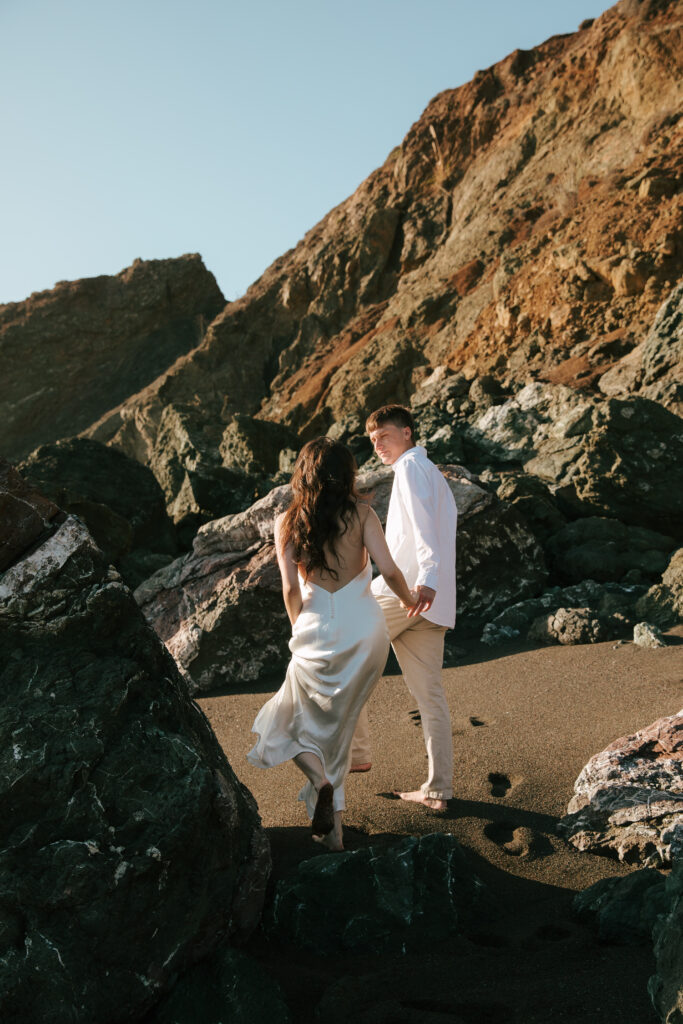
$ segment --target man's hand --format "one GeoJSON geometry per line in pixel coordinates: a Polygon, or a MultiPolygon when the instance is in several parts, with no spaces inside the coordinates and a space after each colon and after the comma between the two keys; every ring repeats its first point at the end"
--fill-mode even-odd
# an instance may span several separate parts
{"type": "Polygon", "coordinates": [[[414,592],[416,595],[416,603],[407,612],[408,617],[414,617],[427,611],[432,605],[437,592],[434,589],[421,585],[414,592]]]}

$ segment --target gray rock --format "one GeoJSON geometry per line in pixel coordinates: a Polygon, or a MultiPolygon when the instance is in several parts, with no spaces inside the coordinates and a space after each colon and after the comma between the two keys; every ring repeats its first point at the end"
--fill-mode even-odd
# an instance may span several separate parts
{"type": "Polygon", "coordinates": [[[549,444],[553,451],[579,452],[581,445],[581,438],[591,430],[595,402],[569,388],[559,385],[533,383],[527,385],[514,396],[501,404],[492,406],[482,415],[474,417],[466,430],[466,437],[483,458],[495,459],[505,462],[525,462],[538,455],[543,446],[549,444]]]}
{"type": "Polygon", "coordinates": [[[484,885],[474,874],[454,836],[438,833],[419,837],[409,837],[389,847],[369,847],[329,857],[315,857],[300,864],[295,877],[278,882],[270,914],[270,931],[275,941],[324,954],[354,950],[372,953],[422,951],[463,930],[473,921],[484,893],[484,885]]]}
{"type": "Polygon", "coordinates": [[[174,988],[145,1020],[145,1024],[240,1024],[289,1024],[291,1016],[277,982],[254,960],[237,950],[224,947],[207,959],[192,968],[182,976],[174,988]]]}
{"type": "Polygon", "coordinates": [[[532,622],[527,635],[528,640],[549,644],[558,643],[564,645],[570,645],[600,642],[611,638],[613,632],[605,622],[597,618],[589,608],[569,608],[561,607],[548,615],[540,616],[532,622]]]}
{"type": "Polygon", "coordinates": [[[261,678],[275,676],[283,670],[288,658],[289,625],[283,603],[280,577],[273,544],[255,544],[249,551],[201,556],[187,555],[158,572],[136,590],[135,597],[148,621],[173,656],[192,694],[218,689],[238,689],[261,678]]]}
{"type": "Polygon", "coordinates": [[[225,428],[219,448],[224,467],[253,476],[269,477],[275,475],[279,469],[279,454],[282,449],[299,447],[296,433],[277,423],[262,420],[243,414],[236,414],[229,425],[225,428]]]}
{"type": "MultiPolygon", "coordinates": [[[[485,625],[481,638],[486,645],[494,646],[524,636],[534,621],[541,619],[545,622],[561,609],[575,609],[580,608],[589,612],[589,617],[595,619],[607,629],[608,635],[615,633],[625,633],[633,623],[635,602],[644,590],[644,586],[609,583],[600,584],[592,580],[586,580],[581,583],[563,588],[553,587],[546,590],[539,596],[511,604],[485,625]]],[[[539,629],[546,629],[539,624],[539,629]]]]}
{"type": "Polygon", "coordinates": [[[671,872],[665,883],[665,895],[668,909],[657,921],[653,930],[656,973],[649,979],[648,990],[654,1007],[664,1024],[675,1024],[683,1018],[683,859],[674,864],[671,872]]]}
{"type": "Polygon", "coordinates": [[[18,468],[24,478],[61,508],[80,517],[107,559],[123,571],[126,582],[135,585],[139,580],[132,559],[124,560],[134,552],[156,552],[171,556],[176,550],[175,531],[166,511],[163,493],[151,470],[117,450],[94,440],[77,437],[44,445],[34,451],[18,468]]]}
{"type": "Polygon", "coordinates": [[[218,519],[204,525],[199,529],[193,543],[194,553],[199,556],[221,553],[246,552],[255,544],[273,543],[275,518],[288,506],[291,500],[291,489],[289,485],[281,485],[256,502],[245,511],[218,519]]]}
{"type": "Polygon", "coordinates": [[[660,719],[638,733],[617,740],[590,760],[579,775],[574,788],[575,794],[568,807],[568,813],[558,824],[558,831],[579,849],[618,857],[622,861],[653,867],[667,866],[683,855],[683,710],[676,715],[660,719]]]}
{"type": "Polygon", "coordinates": [[[649,589],[636,603],[636,616],[663,628],[667,628],[675,624],[683,619],[683,548],[679,548],[673,555],[662,577],[662,581],[649,589]]]}
{"type": "Polygon", "coordinates": [[[652,940],[652,930],[659,915],[668,909],[668,900],[665,893],[665,876],[655,869],[647,868],[633,872],[625,877],[613,877],[602,879],[574,897],[573,908],[579,918],[595,925],[600,941],[623,945],[646,944],[652,940]]]}
{"type": "Polygon", "coordinates": [[[627,573],[637,569],[641,577],[655,579],[665,570],[675,543],[674,539],[641,527],[627,526],[614,518],[588,517],[565,525],[546,541],[544,547],[551,568],[560,583],[577,583],[588,578],[601,582],[621,580],[627,573]]]}
{"type": "Polygon", "coordinates": [[[61,519],[59,508],[29,485],[9,463],[0,457],[0,520],[2,524],[2,531],[0,535],[0,573],[7,568],[31,546],[54,530],[61,519]]]}
{"type": "Polygon", "coordinates": [[[496,493],[499,498],[513,505],[529,525],[533,533],[543,545],[545,550],[547,538],[557,533],[566,524],[566,519],[546,484],[537,478],[520,472],[505,472],[498,483],[496,493]]]}
{"type": "Polygon", "coordinates": [[[633,643],[638,646],[649,648],[659,648],[667,646],[658,627],[646,622],[639,622],[634,626],[633,635],[633,643]]]}
{"type": "Polygon", "coordinates": [[[679,283],[672,291],[660,307],[643,347],[642,355],[643,385],[651,385],[673,372],[677,372],[677,380],[681,382],[683,371],[683,283],[679,283]]]}
{"type": "MultiPolygon", "coordinates": [[[[199,525],[214,518],[242,510],[254,501],[255,483],[243,473],[223,466],[219,449],[222,438],[222,423],[206,423],[201,411],[193,407],[172,404],[165,407],[155,428],[153,450],[142,460],[147,462],[163,489],[169,515],[180,531],[184,541],[189,543],[199,525]]],[[[117,442],[125,448],[125,425],[117,442]]],[[[138,431],[140,426],[136,423],[134,430],[138,431]]]]}
{"type": "Polygon", "coordinates": [[[0,725],[2,740],[0,869],[4,883],[0,920],[0,1018],[30,1024],[44,1021],[47,1011],[54,1024],[89,1020],[105,1024],[140,1018],[172,984],[176,976],[227,937],[245,938],[258,923],[270,866],[270,853],[253,798],[232,772],[205,717],[191,700],[172,660],[145,623],[131,595],[113,569],[108,569],[82,522],[71,516],[43,543],[0,576],[0,725]]]}
{"type": "Polygon", "coordinates": [[[548,437],[537,444],[535,454],[524,462],[525,470],[543,479],[574,514],[606,516],[630,525],[639,526],[675,537],[679,537],[683,520],[683,420],[657,403],[644,398],[632,398],[622,401],[611,398],[593,409],[591,428],[579,439],[572,437],[548,437]]]}

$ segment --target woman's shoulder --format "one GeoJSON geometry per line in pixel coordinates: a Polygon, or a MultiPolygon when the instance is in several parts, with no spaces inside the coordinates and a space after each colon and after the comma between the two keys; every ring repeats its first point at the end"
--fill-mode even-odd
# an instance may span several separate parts
{"type": "Polygon", "coordinates": [[[364,526],[368,519],[377,518],[376,513],[368,500],[358,499],[356,503],[356,507],[360,522],[364,526]]]}

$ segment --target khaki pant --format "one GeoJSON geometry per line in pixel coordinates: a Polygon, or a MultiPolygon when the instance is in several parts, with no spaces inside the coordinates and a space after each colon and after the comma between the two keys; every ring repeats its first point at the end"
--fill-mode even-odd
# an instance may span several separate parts
{"type": "MultiPolygon", "coordinates": [[[[397,598],[381,596],[377,599],[385,616],[390,639],[408,689],[415,699],[419,710],[428,757],[428,778],[421,788],[425,797],[447,800],[453,796],[452,783],[453,767],[452,734],[449,709],[441,681],[445,628],[434,624],[420,616],[409,618],[397,598]]],[[[362,764],[372,761],[367,710],[363,707],[355,731],[351,754],[351,764],[362,764]]]]}

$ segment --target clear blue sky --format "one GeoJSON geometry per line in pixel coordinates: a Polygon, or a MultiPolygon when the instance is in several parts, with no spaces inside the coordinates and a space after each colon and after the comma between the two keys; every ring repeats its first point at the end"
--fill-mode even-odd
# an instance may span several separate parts
{"type": "Polygon", "coordinates": [[[237,297],[275,258],[292,246],[331,208],[348,196],[402,139],[434,94],[461,84],[517,47],[530,48],[556,33],[574,31],[582,19],[600,14],[611,5],[597,0],[288,0],[0,0],[0,138],[0,302],[19,300],[60,280],[118,272],[137,258],[163,258],[199,251],[228,299],[237,297]]]}

